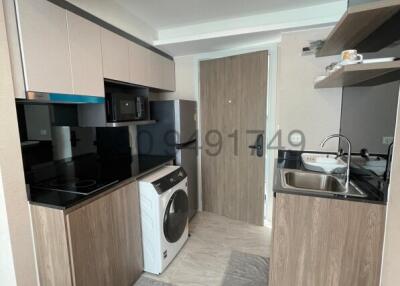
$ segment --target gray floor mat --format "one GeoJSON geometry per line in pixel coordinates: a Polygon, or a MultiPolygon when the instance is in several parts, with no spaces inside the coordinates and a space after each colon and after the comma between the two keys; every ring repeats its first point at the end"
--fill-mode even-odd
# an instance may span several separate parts
{"type": "Polygon", "coordinates": [[[172,286],[172,284],[162,282],[158,281],[155,280],[147,277],[142,276],[142,277],[138,278],[140,279],[132,286],[172,286]]]}
{"type": "Polygon", "coordinates": [[[229,264],[226,270],[222,286],[268,286],[269,262],[269,258],[267,258],[251,254],[244,253],[236,251],[233,251],[230,258],[229,264]]]}

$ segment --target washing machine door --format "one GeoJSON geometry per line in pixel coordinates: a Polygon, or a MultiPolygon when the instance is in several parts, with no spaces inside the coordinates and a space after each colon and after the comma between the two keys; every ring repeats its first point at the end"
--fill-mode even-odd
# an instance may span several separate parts
{"type": "Polygon", "coordinates": [[[167,205],[164,216],[163,227],[165,237],[168,242],[173,243],[179,240],[184,232],[187,224],[188,218],[189,209],[188,204],[188,197],[185,191],[181,190],[178,190],[173,193],[167,205]]]}

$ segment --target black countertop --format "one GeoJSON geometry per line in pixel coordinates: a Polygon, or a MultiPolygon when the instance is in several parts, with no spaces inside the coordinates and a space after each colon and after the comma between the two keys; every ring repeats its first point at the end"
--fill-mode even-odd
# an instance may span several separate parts
{"type": "Polygon", "coordinates": [[[387,202],[387,197],[388,183],[368,170],[361,170],[358,168],[351,167],[350,172],[350,180],[357,185],[357,187],[365,193],[367,197],[346,197],[341,195],[312,193],[310,192],[298,190],[292,190],[284,188],[280,182],[280,169],[288,169],[313,172],[305,169],[301,160],[301,153],[311,153],[313,152],[288,151],[280,150],[278,154],[278,158],[275,165],[274,184],[274,188],[273,186],[274,193],[286,193],[298,195],[319,197],[343,200],[363,202],[367,203],[386,204],[387,202]]]}
{"type": "Polygon", "coordinates": [[[65,209],[73,206],[97,195],[117,185],[128,181],[132,181],[150,171],[158,168],[173,160],[175,157],[167,156],[151,156],[147,155],[127,156],[123,156],[108,158],[102,158],[95,154],[89,154],[80,157],[51,162],[31,167],[25,170],[28,198],[31,204],[40,205],[60,209],[65,209]],[[66,174],[84,179],[94,179],[98,181],[109,182],[113,182],[104,188],[89,195],[85,195],[56,191],[39,189],[31,186],[34,186],[42,181],[61,176],[65,176],[66,174]]]}

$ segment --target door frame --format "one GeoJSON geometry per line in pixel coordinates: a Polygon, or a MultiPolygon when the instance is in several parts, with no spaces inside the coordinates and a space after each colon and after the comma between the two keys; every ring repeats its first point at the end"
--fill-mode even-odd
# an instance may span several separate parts
{"type": "MultiPolygon", "coordinates": [[[[277,148],[268,148],[268,142],[272,142],[277,130],[276,117],[277,95],[277,79],[278,57],[278,42],[273,42],[269,43],[265,43],[249,47],[230,49],[214,52],[198,54],[193,57],[195,70],[194,74],[195,92],[195,97],[198,103],[197,125],[198,133],[198,138],[201,138],[201,116],[200,103],[201,99],[200,92],[200,61],[209,60],[267,50],[268,52],[268,67],[267,90],[266,127],[266,138],[264,147],[266,151],[265,158],[265,167],[264,190],[265,197],[264,208],[264,225],[268,227],[272,227],[273,188],[273,183],[275,160],[277,157],[277,148]]],[[[202,190],[201,157],[199,153],[198,158],[198,197],[199,211],[203,211],[202,190]]],[[[199,140],[199,147],[201,144],[201,140],[199,140]]]]}

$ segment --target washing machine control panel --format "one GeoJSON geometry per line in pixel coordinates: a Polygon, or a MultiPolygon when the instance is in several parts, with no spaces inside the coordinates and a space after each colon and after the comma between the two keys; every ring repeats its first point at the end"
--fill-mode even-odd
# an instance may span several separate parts
{"type": "Polygon", "coordinates": [[[154,187],[157,191],[158,193],[162,193],[170,189],[179,183],[187,177],[186,173],[182,167],[180,167],[180,168],[169,174],[157,180],[152,183],[154,187]]]}

